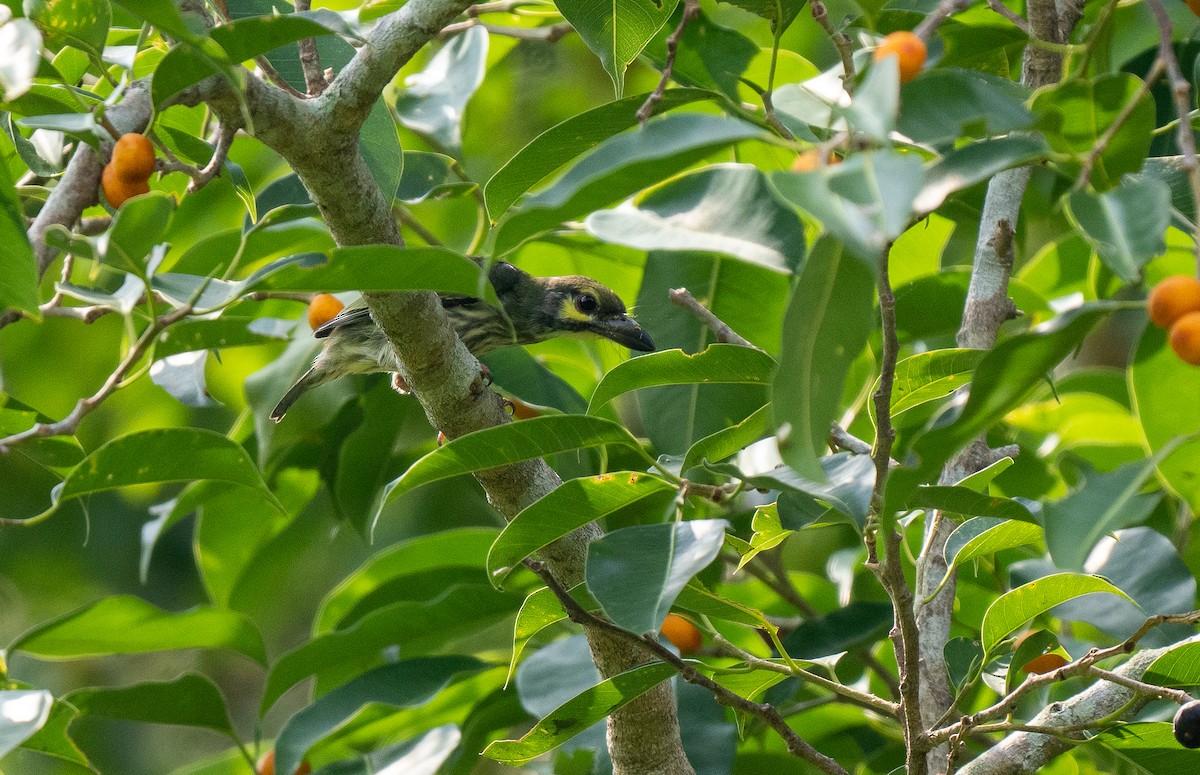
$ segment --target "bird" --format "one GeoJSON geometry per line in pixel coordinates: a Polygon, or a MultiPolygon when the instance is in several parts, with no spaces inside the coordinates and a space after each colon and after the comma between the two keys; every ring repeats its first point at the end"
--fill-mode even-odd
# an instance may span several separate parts
{"type": "MultiPolygon", "coordinates": [[[[640,352],[654,352],[654,341],[629,313],[618,295],[595,279],[577,275],[536,277],[506,262],[495,262],[487,273],[501,309],[473,296],[440,293],[441,303],[464,346],[477,357],[506,346],[533,344],[554,337],[604,338],[640,352]]],[[[325,341],[311,368],[289,388],[269,416],[278,423],[298,398],[308,390],[345,375],[384,372],[398,373],[401,366],[385,333],[374,323],[369,309],[361,299],[315,330],[314,337],[325,341]]]]}

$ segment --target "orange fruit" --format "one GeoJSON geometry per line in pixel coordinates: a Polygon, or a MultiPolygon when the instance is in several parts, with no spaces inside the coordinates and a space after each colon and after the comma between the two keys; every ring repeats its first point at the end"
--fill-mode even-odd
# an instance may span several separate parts
{"type": "Polygon", "coordinates": [[[1171,326],[1169,334],[1169,343],[1171,347],[1181,360],[1192,365],[1200,365],[1200,312],[1189,312],[1181,317],[1171,326]]]}
{"type": "Polygon", "coordinates": [[[1148,299],[1148,314],[1151,321],[1157,326],[1168,329],[1180,318],[1187,313],[1200,311],[1200,280],[1192,276],[1184,275],[1176,275],[1164,279],[1153,288],[1148,299]]]}
{"type": "Polygon", "coordinates": [[[516,420],[522,420],[529,419],[541,416],[541,412],[537,409],[515,398],[511,397],[505,400],[507,413],[516,420]]]}
{"type": "Polygon", "coordinates": [[[662,635],[679,649],[680,653],[685,655],[697,652],[701,646],[702,634],[689,620],[675,614],[671,613],[666,616],[661,628],[662,635]]]}
{"type": "Polygon", "coordinates": [[[1200,0],[1185,0],[1186,4],[1189,8],[1195,15],[1200,16],[1200,0]]]}
{"type": "Polygon", "coordinates": [[[115,174],[126,182],[146,182],[155,170],[155,157],[153,145],[146,136],[136,133],[128,133],[121,136],[114,145],[111,162],[115,167],[115,174]]]}
{"type": "Polygon", "coordinates": [[[307,317],[310,327],[315,330],[332,319],[344,309],[344,304],[334,296],[322,293],[317,295],[310,301],[307,313],[307,317]]]}
{"type": "Polygon", "coordinates": [[[1020,670],[1028,674],[1042,674],[1050,672],[1059,668],[1066,664],[1068,660],[1060,654],[1052,652],[1035,657],[1024,664],[1020,670]]]}
{"type": "MultiPolygon", "coordinates": [[[[257,775],[275,775],[275,754],[273,748],[261,757],[257,765],[257,775]]],[[[311,765],[305,759],[295,771],[294,775],[308,775],[312,772],[311,765]]]]}
{"type": "Polygon", "coordinates": [[[926,60],[927,51],[925,42],[917,35],[909,31],[897,31],[886,36],[882,42],[873,52],[873,61],[881,61],[890,56],[896,56],[898,59],[900,83],[907,83],[915,78],[921,70],[926,60]]]}
{"type": "Polygon", "coordinates": [[[120,177],[114,165],[110,163],[104,167],[101,179],[101,187],[108,202],[114,209],[119,208],[127,200],[135,196],[148,193],[150,189],[146,181],[130,181],[120,177]]]}

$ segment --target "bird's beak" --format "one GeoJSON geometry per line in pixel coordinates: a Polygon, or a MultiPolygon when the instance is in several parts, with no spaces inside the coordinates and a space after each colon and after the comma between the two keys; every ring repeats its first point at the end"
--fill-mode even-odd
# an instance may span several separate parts
{"type": "Polygon", "coordinates": [[[634,350],[646,352],[653,352],[656,348],[652,339],[641,327],[637,322],[627,316],[596,322],[596,333],[617,343],[634,350]]]}

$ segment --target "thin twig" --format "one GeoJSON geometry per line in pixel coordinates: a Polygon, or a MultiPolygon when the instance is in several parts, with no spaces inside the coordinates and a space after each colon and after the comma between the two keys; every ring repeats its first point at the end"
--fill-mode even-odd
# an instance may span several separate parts
{"type": "Polygon", "coordinates": [[[705,307],[685,288],[677,288],[669,290],[669,298],[675,304],[691,312],[715,334],[718,342],[723,343],[735,344],[761,350],[736,332],[726,323],[705,307]]]}
{"type": "Polygon", "coordinates": [[[416,219],[410,210],[406,207],[396,202],[393,206],[393,213],[400,222],[418,235],[427,245],[436,246],[442,246],[443,242],[416,219]]]}
{"type": "Polygon", "coordinates": [[[304,100],[308,95],[304,94],[293,87],[283,78],[265,56],[258,56],[254,60],[257,66],[271,83],[290,95],[304,100]]]}
{"type": "Polygon", "coordinates": [[[188,188],[188,193],[195,193],[219,174],[225,163],[231,146],[237,132],[237,127],[220,121],[217,128],[217,142],[212,156],[207,164],[199,170],[199,175],[193,176],[188,188]]]}
{"type": "Polygon", "coordinates": [[[844,70],[842,78],[848,92],[856,73],[852,58],[853,46],[849,38],[842,32],[834,27],[828,17],[828,10],[822,0],[814,0],[811,4],[811,12],[814,19],[823,29],[829,37],[839,54],[844,70]]]}
{"type": "Polygon", "coordinates": [[[70,413],[62,420],[52,423],[38,423],[25,431],[0,439],[0,454],[7,453],[12,445],[31,438],[70,435],[74,433],[81,420],[93,411],[118,389],[123,379],[155,342],[158,335],[166,328],[192,312],[192,305],[185,305],[155,319],[142,333],[98,391],[89,397],[80,399],[70,413]]]}
{"type": "Polygon", "coordinates": [[[1026,19],[1005,6],[1001,0],[987,0],[989,7],[997,13],[1003,16],[1024,32],[1028,36],[1033,36],[1032,30],[1026,19]]]}
{"type": "Polygon", "coordinates": [[[1191,110],[1190,83],[1182,74],[1173,46],[1172,23],[1160,0],[1146,0],[1155,17],[1160,35],[1158,60],[1165,63],[1173,99],[1180,121],[1177,139],[1183,158],[1182,166],[1188,176],[1193,201],[1195,228],[1193,236],[1197,258],[1197,272],[1200,276],[1200,163],[1197,159],[1196,145],[1191,123],[1187,118],[1191,110]]]}
{"type": "Polygon", "coordinates": [[[1083,189],[1090,180],[1092,172],[1101,155],[1105,152],[1117,133],[1129,119],[1145,98],[1149,96],[1153,85],[1165,71],[1165,63],[1160,56],[1154,62],[1135,95],[1124,106],[1094,145],[1082,164],[1080,173],[1075,184],[1076,189],[1083,189]]]}
{"type": "Polygon", "coordinates": [[[850,775],[847,771],[833,759],[821,753],[797,734],[771,704],[754,702],[734,693],[701,673],[651,636],[634,634],[607,620],[592,614],[571,597],[541,562],[527,560],[525,564],[542,579],[559,600],[571,621],[588,628],[604,631],[628,642],[668,664],[686,681],[708,690],[720,703],[752,715],[762,720],[783,738],[790,753],[809,762],[822,771],[834,775],[850,775]]]}
{"type": "MultiPolygon", "coordinates": [[[[315,38],[306,38],[299,41],[299,56],[306,83],[306,89],[310,97],[315,97],[321,94],[328,85],[324,77],[320,57],[315,38]]],[[[295,0],[294,8],[297,13],[306,12],[311,8],[311,0],[295,0]]]]}
{"type": "Polygon", "coordinates": [[[553,43],[561,39],[575,29],[569,22],[560,22],[552,25],[535,27],[526,27],[499,25],[483,22],[476,18],[471,18],[464,21],[452,23],[443,27],[437,36],[439,40],[444,40],[473,27],[481,27],[485,29],[491,34],[508,37],[519,40],[553,43]]]}
{"type": "Polygon", "coordinates": [[[924,20],[914,28],[913,32],[924,40],[928,40],[936,29],[950,16],[965,9],[971,4],[971,0],[942,0],[934,11],[928,14],[924,20]]]}
{"type": "Polygon", "coordinates": [[[666,40],[666,48],[665,61],[660,80],[657,86],[638,110],[636,114],[639,124],[645,124],[653,114],[655,108],[662,99],[666,88],[672,76],[678,48],[686,28],[689,23],[699,16],[701,8],[699,0],[684,0],[684,10],[680,21],[676,28],[666,40]]]}

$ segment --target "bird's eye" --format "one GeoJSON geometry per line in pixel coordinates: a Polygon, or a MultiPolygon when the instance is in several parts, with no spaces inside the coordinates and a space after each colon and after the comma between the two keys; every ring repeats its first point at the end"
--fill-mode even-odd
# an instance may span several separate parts
{"type": "Polygon", "coordinates": [[[574,303],[577,310],[582,313],[591,315],[596,312],[598,308],[598,302],[594,295],[587,293],[579,293],[574,298],[574,303]]]}

